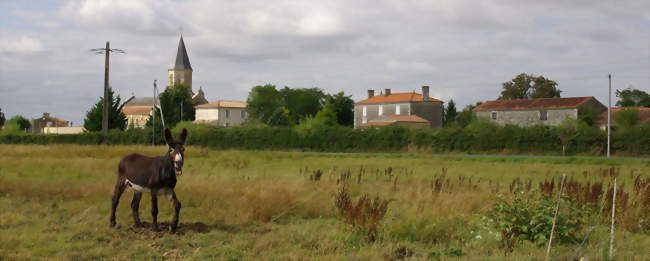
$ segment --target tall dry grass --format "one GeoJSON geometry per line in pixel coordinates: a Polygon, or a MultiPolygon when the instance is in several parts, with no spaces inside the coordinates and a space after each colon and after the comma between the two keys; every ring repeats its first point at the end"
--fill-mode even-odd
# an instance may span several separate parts
{"type": "MultiPolygon", "coordinates": [[[[534,246],[523,245],[507,256],[499,248],[496,233],[483,225],[482,216],[499,194],[508,195],[520,190],[536,190],[553,179],[554,187],[563,172],[575,183],[570,193],[578,200],[592,200],[585,195],[588,183],[591,193],[594,183],[603,182],[600,198],[606,194],[609,166],[588,160],[570,163],[536,159],[509,161],[496,158],[470,158],[399,154],[328,154],[256,151],[218,151],[188,147],[184,175],[180,178],[176,191],[184,207],[181,213],[181,234],[173,235],[132,228],[129,205],[131,193],[125,193],[118,209],[118,230],[108,229],[108,213],[117,164],[122,156],[135,151],[149,156],[163,154],[165,147],[131,146],[25,146],[3,145],[0,150],[0,225],[3,234],[0,241],[0,257],[11,259],[35,259],[49,257],[60,259],[104,258],[113,259],[261,259],[317,259],[330,260],[359,259],[399,259],[406,255],[413,259],[426,259],[452,249],[462,249],[464,259],[533,259],[543,256],[543,251],[534,246]],[[370,243],[339,219],[335,205],[335,196],[342,184],[346,184],[351,198],[357,201],[363,194],[391,201],[377,229],[375,243],[370,243]]],[[[621,219],[618,237],[625,240],[616,253],[623,257],[635,257],[647,252],[650,241],[638,219],[647,203],[647,182],[650,165],[642,161],[613,161],[619,180],[624,183],[622,193],[628,193],[627,207],[620,210],[621,219]]],[[[173,208],[163,200],[158,221],[170,221],[173,208]]],[[[140,215],[143,221],[149,221],[149,198],[144,197],[140,215]]],[[[590,241],[588,256],[599,257],[600,242],[590,241]]],[[[571,247],[560,246],[558,256],[574,251],[571,247]]]]}

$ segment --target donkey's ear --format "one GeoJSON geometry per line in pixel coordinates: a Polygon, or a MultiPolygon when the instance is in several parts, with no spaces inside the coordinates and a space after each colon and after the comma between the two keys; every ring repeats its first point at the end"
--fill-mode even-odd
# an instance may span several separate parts
{"type": "Polygon", "coordinates": [[[180,136],[179,140],[181,144],[184,144],[187,136],[187,132],[186,128],[183,128],[181,133],[180,136]]]}
{"type": "Polygon", "coordinates": [[[173,143],[173,138],[170,130],[168,129],[170,128],[165,128],[164,134],[165,138],[165,140],[168,145],[173,143]]]}

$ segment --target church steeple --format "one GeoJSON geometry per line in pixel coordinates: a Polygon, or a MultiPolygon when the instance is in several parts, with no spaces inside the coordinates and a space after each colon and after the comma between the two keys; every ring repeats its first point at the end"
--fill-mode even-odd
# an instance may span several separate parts
{"type": "Polygon", "coordinates": [[[181,35],[178,47],[178,49],[176,57],[174,69],[187,69],[192,70],[192,68],[187,53],[183,39],[182,35],[181,35]]]}
{"type": "Polygon", "coordinates": [[[168,70],[169,79],[168,86],[173,86],[181,84],[192,86],[192,74],[193,70],[191,66],[185,45],[182,35],[181,35],[176,56],[174,67],[168,70]]]}

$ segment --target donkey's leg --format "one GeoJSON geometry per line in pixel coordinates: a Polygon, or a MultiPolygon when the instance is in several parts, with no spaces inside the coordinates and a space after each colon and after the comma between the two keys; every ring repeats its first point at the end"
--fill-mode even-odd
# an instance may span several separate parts
{"type": "Polygon", "coordinates": [[[171,226],[170,229],[173,233],[178,227],[179,219],[179,215],[181,207],[181,204],[176,195],[172,190],[171,199],[174,205],[174,209],[175,211],[173,221],[171,226]]]}
{"type": "Polygon", "coordinates": [[[159,231],[157,221],[158,208],[157,199],[157,193],[153,191],[151,192],[152,204],[152,208],[151,212],[152,216],[152,229],[155,231],[159,231]]]}
{"type": "Polygon", "coordinates": [[[121,196],[125,189],[125,186],[124,181],[122,178],[118,178],[117,182],[114,189],[114,193],[112,199],[112,204],[110,220],[110,226],[113,226],[112,227],[116,225],[116,219],[115,215],[116,213],[116,209],[119,203],[119,200],[121,196]]]}
{"type": "Polygon", "coordinates": [[[134,220],[135,227],[141,227],[142,225],[139,215],[139,206],[142,195],[142,192],[135,191],[134,194],[133,198],[131,203],[132,213],[134,220]]]}

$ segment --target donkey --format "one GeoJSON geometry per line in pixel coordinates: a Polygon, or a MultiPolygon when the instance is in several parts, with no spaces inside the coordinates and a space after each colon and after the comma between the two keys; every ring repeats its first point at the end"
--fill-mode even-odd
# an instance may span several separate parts
{"type": "Polygon", "coordinates": [[[115,213],[121,196],[127,186],[134,190],[134,194],[131,205],[135,226],[140,228],[142,225],[139,215],[139,205],[143,192],[151,193],[152,206],[153,230],[158,232],[157,216],[158,212],[157,199],[157,195],[163,195],[173,202],[175,210],[173,221],[170,228],[172,232],[178,228],[179,216],[181,205],[174,191],[175,186],[177,182],[177,176],[181,176],[184,159],[184,143],[187,136],[187,130],[183,129],[178,140],[174,140],[169,129],[165,129],[165,140],[168,146],[168,150],[166,154],[160,157],[149,157],[136,153],[128,155],[121,160],[118,167],[118,176],[112,199],[112,206],[110,220],[110,224],[113,228],[116,224],[115,213]]]}

